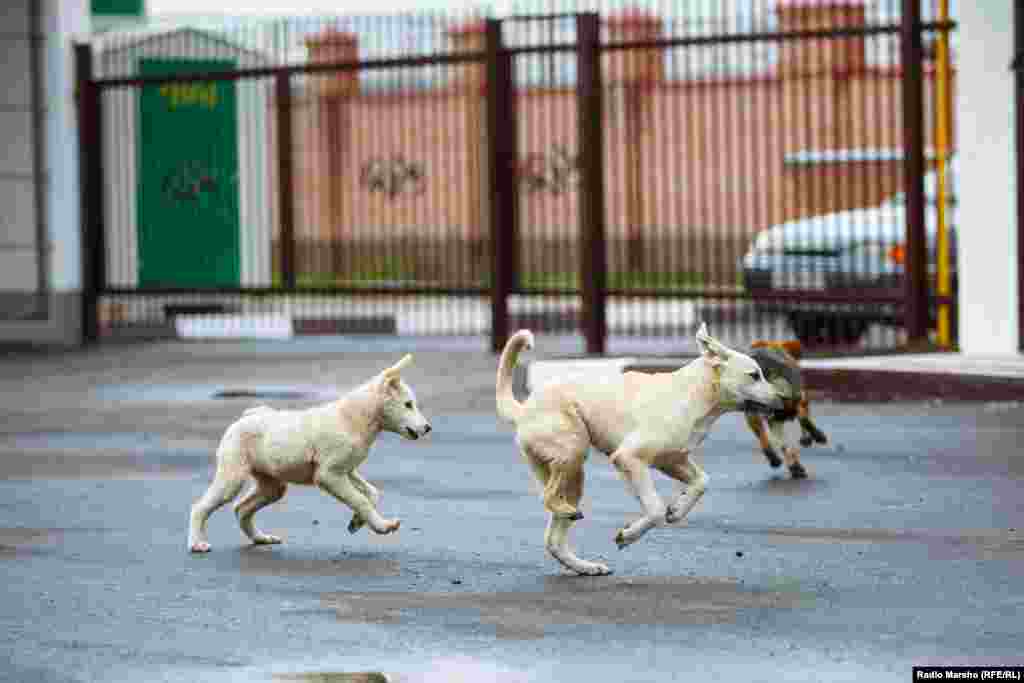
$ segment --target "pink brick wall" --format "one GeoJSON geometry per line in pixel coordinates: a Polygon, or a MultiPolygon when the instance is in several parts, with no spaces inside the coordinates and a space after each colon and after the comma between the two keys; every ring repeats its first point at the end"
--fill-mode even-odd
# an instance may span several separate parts
{"type": "MultiPolygon", "coordinates": [[[[608,236],[626,236],[637,229],[656,234],[707,229],[745,235],[786,219],[876,203],[900,189],[899,161],[809,167],[784,164],[788,153],[844,149],[897,151],[902,145],[899,72],[866,70],[856,74],[750,78],[702,82],[673,82],[636,88],[615,85],[606,91],[605,150],[608,236]],[[628,112],[631,98],[638,103],[632,125],[628,112]]],[[[299,238],[378,239],[385,236],[408,235],[431,238],[476,237],[487,234],[485,177],[482,168],[483,100],[463,90],[335,96],[335,109],[327,109],[324,98],[306,97],[295,111],[298,219],[299,238]],[[417,181],[408,180],[393,194],[369,188],[360,174],[372,160],[417,166],[423,176],[417,181]]],[[[567,89],[537,89],[518,93],[521,229],[523,237],[571,237],[577,229],[577,199],[570,160],[578,153],[575,94],[567,89]]]]}

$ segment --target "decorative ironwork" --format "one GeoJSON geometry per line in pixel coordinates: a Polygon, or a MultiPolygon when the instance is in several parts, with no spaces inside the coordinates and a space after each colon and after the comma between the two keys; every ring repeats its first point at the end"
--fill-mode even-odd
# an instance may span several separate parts
{"type": "Polygon", "coordinates": [[[425,190],[426,178],[424,166],[421,162],[409,161],[399,154],[388,158],[373,157],[362,164],[360,171],[360,186],[372,193],[376,192],[383,193],[388,199],[394,199],[400,195],[419,195],[425,190]]]}
{"type": "Polygon", "coordinates": [[[544,191],[558,195],[574,190],[580,182],[580,176],[579,155],[571,153],[564,144],[554,144],[549,152],[528,155],[523,163],[520,175],[523,183],[530,192],[539,192],[544,191]]]}
{"type": "Polygon", "coordinates": [[[189,160],[180,164],[165,175],[162,180],[161,188],[166,198],[173,202],[192,201],[197,201],[203,193],[215,194],[218,189],[218,182],[204,162],[197,160],[189,160]]]}

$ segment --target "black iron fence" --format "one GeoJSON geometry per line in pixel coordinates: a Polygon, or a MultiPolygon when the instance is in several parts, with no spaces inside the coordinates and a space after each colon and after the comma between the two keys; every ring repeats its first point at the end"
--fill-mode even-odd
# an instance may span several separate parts
{"type": "Polygon", "coordinates": [[[287,327],[301,333],[392,332],[404,334],[489,336],[495,349],[518,325],[582,338],[591,353],[661,338],[663,348],[705,319],[730,342],[796,336],[810,343],[884,349],[927,338],[937,305],[953,302],[933,295],[937,273],[935,203],[941,199],[955,248],[955,166],[946,162],[946,192],[936,195],[932,147],[936,74],[928,48],[954,25],[922,21],[912,1],[904,12],[874,12],[875,5],[758,3],[731,24],[699,10],[700,21],[637,11],[513,15],[504,19],[422,17],[404,42],[398,28],[390,50],[366,39],[390,34],[353,21],[276,29],[273,49],[205,28],[168,28],[137,36],[113,36],[78,50],[88,304],[86,336],[163,331],[220,316],[223,325],[287,327]]]}

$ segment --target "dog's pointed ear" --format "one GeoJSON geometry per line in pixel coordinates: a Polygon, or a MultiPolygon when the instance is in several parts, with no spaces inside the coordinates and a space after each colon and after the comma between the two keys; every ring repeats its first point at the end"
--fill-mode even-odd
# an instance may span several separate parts
{"type": "Polygon", "coordinates": [[[401,371],[411,363],[413,358],[411,354],[407,354],[392,366],[382,371],[380,376],[382,385],[397,385],[400,380],[401,371]]]}
{"type": "Polygon", "coordinates": [[[706,322],[702,322],[696,334],[696,338],[697,346],[701,353],[702,357],[713,365],[717,366],[724,362],[728,356],[728,349],[709,334],[706,322]]]}

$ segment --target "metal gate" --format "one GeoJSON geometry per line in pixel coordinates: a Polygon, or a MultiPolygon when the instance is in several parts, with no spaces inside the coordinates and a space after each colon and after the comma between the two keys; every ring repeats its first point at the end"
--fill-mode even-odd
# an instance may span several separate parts
{"type": "MultiPolygon", "coordinates": [[[[935,313],[956,298],[934,296],[937,232],[934,217],[936,159],[924,156],[934,133],[935,70],[923,69],[937,36],[949,35],[951,22],[921,22],[919,3],[906,0],[902,12],[871,16],[866,5],[774,3],[771,11],[697,21],[685,13],[663,16],[637,11],[532,15],[463,22],[435,19],[426,30],[433,55],[365,57],[365,34],[336,25],[304,36],[304,60],[289,64],[201,31],[113,49],[125,65],[143,57],[241,60],[234,71],[147,76],[129,68],[93,75],[93,64],[105,58],[79,49],[86,244],[90,245],[87,335],[92,338],[146,325],[166,328],[185,315],[286,316],[299,333],[386,332],[487,337],[496,350],[514,327],[525,326],[565,339],[564,349],[678,351],[701,320],[732,343],[793,336],[830,349],[888,348],[927,341],[935,313]],[[139,240],[154,229],[132,205],[141,169],[121,126],[139,92],[155,87],[198,102],[228,83],[237,90],[238,174],[209,183],[238,197],[238,282],[220,281],[211,270],[181,286],[140,278],[139,240]]],[[[197,171],[181,187],[202,195],[204,173],[197,171]]],[[[196,264],[205,250],[224,250],[193,238],[196,264]]],[[[955,178],[955,166],[943,160],[943,179],[955,178]]]]}

